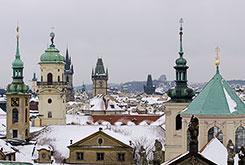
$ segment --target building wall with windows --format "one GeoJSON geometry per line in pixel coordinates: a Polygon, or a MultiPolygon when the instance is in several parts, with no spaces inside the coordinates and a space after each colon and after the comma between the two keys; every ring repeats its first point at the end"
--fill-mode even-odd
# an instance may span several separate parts
{"type": "Polygon", "coordinates": [[[7,94],[7,139],[14,139],[23,140],[23,141],[29,138],[29,95],[27,94],[19,95],[15,95],[7,94]]]}
{"type": "Polygon", "coordinates": [[[132,164],[133,156],[133,148],[110,136],[106,134],[102,131],[98,131],[90,136],[75,143],[68,147],[70,150],[70,155],[68,159],[67,158],[67,163],[88,164],[111,164],[113,161],[113,164],[124,165],[130,165],[132,164]]]}
{"type": "MultiPolygon", "coordinates": [[[[215,136],[225,145],[223,146],[227,146],[229,140],[231,139],[234,144],[237,148],[237,152],[241,145],[244,145],[245,139],[245,120],[244,122],[245,115],[236,115],[231,117],[230,115],[223,116],[209,115],[195,115],[199,120],[199,134],[198,138],[199,144],[199,149],[200,149],[212,139],[209,138],[213,138],[215,136]]],[[[182,150],[187,151],[188,149],[187,147],[188,139],[187,135],[188,125],[190,121],[191,117],[191,115],[182,115],[182,143],[183,145],[182,150]]]]}

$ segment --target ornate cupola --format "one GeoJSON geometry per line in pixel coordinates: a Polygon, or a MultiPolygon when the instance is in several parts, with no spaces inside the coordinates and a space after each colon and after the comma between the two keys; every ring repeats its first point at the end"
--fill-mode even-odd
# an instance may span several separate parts
{"type": "Polygon", "coordinates": [[[27,93],[29,89],[29,87],[28,86],[24,84],[23,79],[23,72],[24,64],[20,57],[19,46],[19,36],[18,31],[19,33],[19,27],[17,27],[17,37],[16,35],[17,41],[17,45],[15,59],[12,63],[13,75],[12,77],[13,79],[12,83],[7,86],[7,92],[12,94],[16,94],[27,93]]]}
{"type": "Polygon", "coordinates": [[[168,91],[168,96],[170,96],[172,102],[190,102],[195,94],[195,93],[192,89],[188,88],[187,83],[187,70],[189,67],[185,64],[187,64],[187,60],[183,57],[184,51],[183,53],[183,49],[182,42],[183,44],[182,38],[183,34],[183,30],[182,23],[183,25],[183,20],[181,17],[180,22],[180,33],[179,31],[180,39],[180,45],[179,58],[175,61],[176,65],[175,64],[174,68],[176,71],[176,81],[175,79],[176,84],[175,88],[168,91]]]}

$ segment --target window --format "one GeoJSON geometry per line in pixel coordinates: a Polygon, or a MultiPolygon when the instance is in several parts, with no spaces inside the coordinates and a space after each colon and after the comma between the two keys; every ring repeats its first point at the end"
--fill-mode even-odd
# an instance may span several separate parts
{"type": "Polygon", "coordinates": [[[82,152],[76,152],[76,160],[84,160],[84,153],[82,152]]]}
{"type": "Polygon", "coordinates": [[[52,99],[50,97],[48,100],[49,105],[50,104],[52,103],[52,99]]]}
{"type": "Polygon", "coordinates": [[[220,128],[216,127],[213,127],[209,129],[208,134],[208,142],[214,137],[216,137],[222,144],[223,142],[223,134],[220,128]]]}
{"type": "Polygon", "coordinates": [[[50,72],[49,74],[48,72],[47,79],[48,84],[52,84],[53,80],[53,76],[50,72]]]}
{"type": "Polygon", "coordinates": [[[48,114],[48,118],[52,118],[52,112],[49,111],[48,114]]]}
{"type": "Polygon", "coordinates": [[[97,161],[101,161],[104,160],[104,153],[96,153],[96,155],[97,161]]]}
{"type": "Polygon", "coordinates": [[[44,153],[42,153],[42,158],[45,159],[46,158],[46,154],[44,153]]]}
{"type": "Polygon", "coordinates": [[[58,82],[60,82],[60,76],[58,76],[58,82]]]}
{"type": "Polygon", "coordinates": [[[103,143],[103,139],[101,138],[98,139],[98,144],[101,145],[103,143]]]}
{"type": "Polygon", "coordinates": [[[103,81],[101,80],[99,81],[100,87],[103,87],[103,81]]]}
{"type": "Polygon", "coordinates": [[[117,154],[118,158],[118,161],[125,161],[125,153],[119,153],[117,154]]]}
{"type": "Polygon", "coordinates": [[[26,128],[25,133],[26,139],[28,136],[28,128],[27,130],[26,128]]]}
{"type": "Polygon", "coordinates": [[[17,138],[18,136],[18,130],[13,130],[13,138],[17,138]]]}
{"type": "Polygon", "coordinates": [[[25,97],[25,106],[28,106],[28,99],[29,98],[25,97]]]}
{"type": "Polygon", "coordinates": [[[182,118],[179,113],[176,117],[176,130],[181,130],[182,128],[182,118]]]}
{"type": "Polygon", "coordinates": [[[69,77],[67,75],[66,80],[66,82],[69,82],[69,77]]]}
{"type": "Polygon", "coordinates": [[[28,111],[26,107],[25,112],[25,121],[27,124],[28,118],[28,111]]]}
{"type": "Polygon", "coordinates": [[[12,122],[14,123],[18,123],[18,110],[17,109],[13,109],[12,112],[12,122]]]}
{"type": "Polygon", "coordinates": [[[243,146],[245,143],[245,128],[241,126],[240,126],[236,129],[235,136],[235,141],[236,151],[239,152],[242,145],[243,146]]]}
{"type": "Polygon", "coordinates": [[[43,82],[43,76],[41,76],[41,82],[43,82]]]}

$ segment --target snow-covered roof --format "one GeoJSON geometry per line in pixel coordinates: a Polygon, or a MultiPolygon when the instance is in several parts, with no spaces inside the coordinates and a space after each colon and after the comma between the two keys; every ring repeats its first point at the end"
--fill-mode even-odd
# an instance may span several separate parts
{"type": "Polygon", "coordinates": [[[227,165],[227,150],[225,146],[216,138],[216,137],[212,139],[205,147],[205,148],[202,149],[200,154],[204,157],[215,163],[219,165],[227,165]]]}
{"type": "Polygon", "coordinates": [[[92,107],[89,109],[92,110],[96,111],[107,110],[109,111],[116,110],[122,111],[123,109],[118,106],[117,103],[104,95],[99,95],[95,96],[95,97],[91,99],[90,104],[92,107]]]}
{"type": "Polygon", "coordinates": [[[52,125],[54,126],[49,126],[45,128],[46,129],[42,131],[34,138],[38,141],[37,145],[47,143],[44,145],[52,145],[55,149],[55,151],[59,153],[62,157],[67,158],[69,157],[69,149],[66,147],[70,145],[70,141],[71,139],[74,143],[98,131],[100,127],[102,127],[104,132],[109,135],[128,145],[130,140],[131,140],[133,144],[142,141],[144,145],[150,148],[154,146],[155,139],[158,139],[164,145],[164,131],[161,127],[157,126],[90,126],[72,125],[67,125],[63,126],[59,125],[52,125]],[[65,132],[65,137],[64,135],[65,132]]]}

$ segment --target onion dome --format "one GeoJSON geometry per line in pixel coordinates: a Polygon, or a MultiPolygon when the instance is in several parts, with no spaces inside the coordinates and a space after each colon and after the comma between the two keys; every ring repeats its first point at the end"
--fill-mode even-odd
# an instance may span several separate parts
{"type": "Polygon", "coordinates": [[[53,33],[54,32],[50,33],[51,40],[51,44],[47,50],[45,50],[45,53],[41,55],[40,59],[40,63],[64,63],[64,57],[60,54],[59,53],[60,51],[56,48],[55,47],[54,42],[53,42],[55,34],[53,33]]]}
{"type": "Polygon", "coordinates": [[[184,65],[188,64],[187,63],[186,59],[181,56],[180,58],[179,56],[178,60],[177,58],[175,62],[177,66],[184,65]]]}

